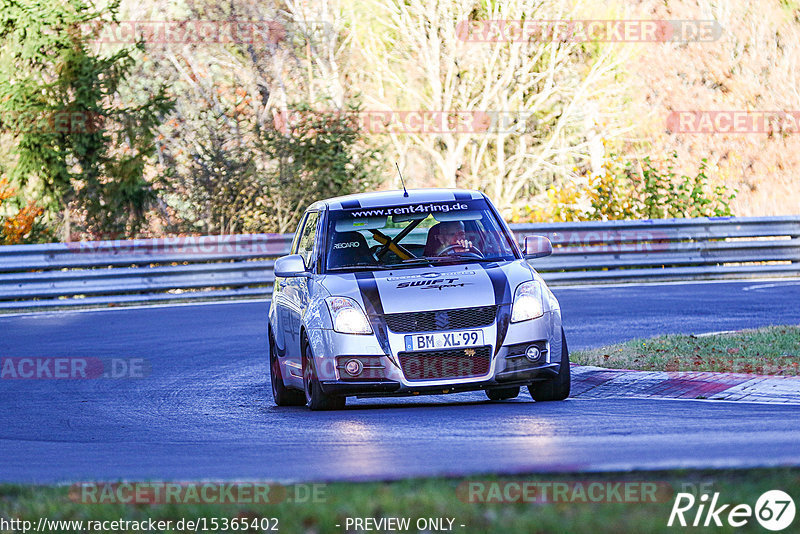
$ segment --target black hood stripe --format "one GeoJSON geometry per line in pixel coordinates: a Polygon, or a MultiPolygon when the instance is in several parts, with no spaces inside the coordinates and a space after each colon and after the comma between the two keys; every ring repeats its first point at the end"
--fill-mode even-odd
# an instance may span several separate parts
{"type": "Polygon", "coordinates": [[[391,355],[391,351],[388,336],[387,326],[384,317],[384,310],[376,280],[371,272],[366,271],[364,272],[356,272],[355,276],[361,297],[365,307],[365,311],[381,347],[384,351],[386,355],[391,355]]]}
{"type": "Polygon", "coordinates": [[[497,334],[495,348],[495,356],[505,340],[510,322],[512,297],[510,285],[507,277],[502,268],[496,265],[491,265],[480,263],[481,267],[483,267],[490,279],[493,287],[495,303],[498,307],[497,320],[497,334]]]}

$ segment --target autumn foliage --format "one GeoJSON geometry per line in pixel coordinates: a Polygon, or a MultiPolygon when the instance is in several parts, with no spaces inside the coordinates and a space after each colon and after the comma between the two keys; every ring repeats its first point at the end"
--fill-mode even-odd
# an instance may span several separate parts
{"type": "MultiPolygon", "coordinates": [[[[17,211],[14,215],[8,216],[0,215],[0,244],[7,245],[22,243],[25,239],[32,231],[37,218],[43,213],[43,209],[39,207],[33,202],[29,202],[27,205],[17,211]]],[[[0,214],[3,210],[2,209],[3,202],[11,198],[16,194],[16,190],[10,185],[7,179],[3,178],[0,181],[0,214]]]]}

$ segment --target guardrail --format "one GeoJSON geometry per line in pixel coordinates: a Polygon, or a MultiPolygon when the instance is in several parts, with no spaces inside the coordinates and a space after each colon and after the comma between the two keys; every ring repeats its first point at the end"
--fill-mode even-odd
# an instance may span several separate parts
{"type": "MultiPolygon", "coordinates": [[[[241,297],[268,297],[272,291],[274,259],[288,252],[292,236],[281,234],[254,234],[246,235],[210,236],[5,246],[0,247],[0,309],[45,308],[67,306],[115,305],[138,302],[241,297]]],[[[800,276],[800,216],[760,218],[709,218],[510,225],[518,239],[527,234],[547,235],[553,243],[554,255],[530,261],[550,284],[571,284],[785,276],[800,276]]]]}
{"type": "Polygon", "coordinates": [[[765,277],[778,276],[800,276],[800,216],[733,218],[732,217],[562,223],[513,225],[513,231],[519,236],[535,233],[549,237],[555,247],[553,255],[530,262],[548,282],[554,284],[577,283],[598,283],[765,277]]]}

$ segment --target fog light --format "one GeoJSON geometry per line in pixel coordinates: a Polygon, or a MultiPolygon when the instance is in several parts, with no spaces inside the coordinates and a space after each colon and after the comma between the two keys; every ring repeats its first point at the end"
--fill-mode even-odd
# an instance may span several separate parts
{"type": "Polygon", "coordinates": [[[531,361],[537,361],[540,356],[540,351],[538,347],[533,345],[528,347],[525,354],[527,359],[531,361]]]}
{"type": "Polygon", "coordinates": [[[361,374],[363,367],[362,363],[356,359],[350,359],[345,364],[345,370],[349,375],[354,376],[361,374]]]}

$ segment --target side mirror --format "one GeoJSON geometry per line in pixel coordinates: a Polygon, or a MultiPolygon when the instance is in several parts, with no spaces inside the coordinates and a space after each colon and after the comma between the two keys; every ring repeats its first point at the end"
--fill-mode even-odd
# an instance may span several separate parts
{"type": "Polygon", "coordinates": [[[546,236],[531,235],[529,236],[525,236],[524,241],[523,251],[525,259],[532,259],[551,255],[553,250],[550,240],[546,236]]]}
{"type": "Polygon", "coordinates": [[[294,254],[281,257],[276,260],[274,266],[274,273],[276,277],[304,277],[309,275],[306,269],[304,261],[302,256],[298,254],[294,254]]]}

